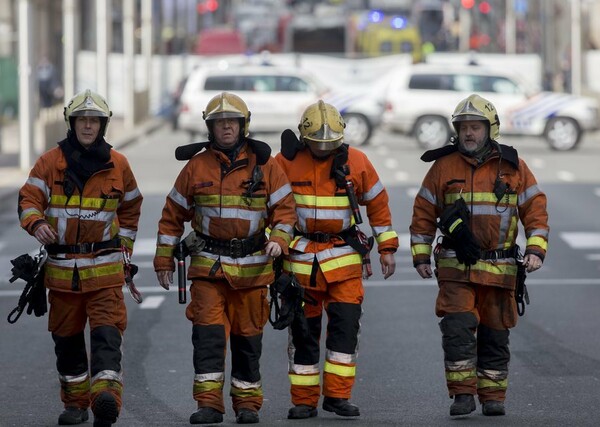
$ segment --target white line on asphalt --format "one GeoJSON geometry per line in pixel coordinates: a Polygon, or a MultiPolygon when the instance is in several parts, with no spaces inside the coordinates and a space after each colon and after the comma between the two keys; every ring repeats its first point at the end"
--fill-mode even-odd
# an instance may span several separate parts
{"type": "Polygon", "coordinates": [[[600,233],[588,232],[563,232],[559,234],[562,240],[564,240],[571,248],[578,249],[596,249],[600,248],[600,233]]]}
{"type": "Polygon", "coordinates": [[[387,158],[384,163],[386,168],[391,169],[396,169],[398,166],[398,160],[393,158],[387,158]]]}
{"type": "Polygon", "coordinates": [[[527,162],[530,163],[532,167],[541,169],[545,167],[545,162],[543,159],[539,158],[534,158],[527,162]]]}
{"type": "Polygon", "coordinates": [[[600,253],[595,253],[597,254],[589,254],[585,256],[586,259],[592,261],[600,261],[600,253]]]}
{"type": "Polygon", "coordinates": [[[394,175],[395,180],[400,182],[404,182],[408,181],[409,177],[409,174],[405,171],[397,171],[394,175]]]}
{"type": "Polygon", "coordinates": [[[574,182],[575,180],[575,176],[572,172],[564,170],[562,170],[557,172],[558,179],[562,181],[570,182],[574,182]]]}
{"type": "Polygon", "coordinates": [[[151,297],[146,297],[140,305],[139,303],[139,308],[142,309],[155,309],[159,307],[165,299],[165,297],[163,296],[149,296],[151,297]]]}
{"type": "Polygon", "coordinates": [[[599,197],[600,197],[600,188],[595,188],[594,190],[594,194],[599,197]]]}
{"type": "Polygon", "coordinates": [[[408,195],[410,198],[414,198],[417,196],[418,192],[421,189],[418,187],[411,187],[406,190],[406,191],[408,195]]]}

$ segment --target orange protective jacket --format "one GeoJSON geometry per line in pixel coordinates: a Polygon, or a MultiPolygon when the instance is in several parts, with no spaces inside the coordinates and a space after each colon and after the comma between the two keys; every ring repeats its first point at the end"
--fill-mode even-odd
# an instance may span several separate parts
{"type": "MultiPolygon", "coordinates": [[[[265,164],[261,166],[263,177],[255,192],[249,198],[245,193],[257,161],[257,156],[246,142],[233,164],[225,154],[210,147],[195,156],[184,166],[167,198],[159,224],[156,255],[154,259],[155,271],[175,271],[173,256],[175,247],[179,243],[184,231],[184,223],[189,221],[196,232],[221,240],[241,239],[264,233],[267,226],[271,229],[269,240],[277,242],[286,254],[291,240],[294,225],[296,221],[295,206],[288,180],[278,164],[270,156],[265,164]]],[[[206,251],[192,254],[188,275],[189,279],[214,277],[217,271],[235,288],[245,288],[269,285],[274,281],[272,259],[262,249],[255,253],[239,258],[213,254],[206,251]]]]}
{"type": "MultiPolygon", "coordinates": [[[[132,252],[143,199],[130,166],[125,156],[111,149],[109,162],[114,166],[97,172],[88,179],[83,188],[82,194],[76,189],[71,197],[66,197],[63,185],[67,163],[61,148],[56,147],[43,154],[36,162],[26,182],[19,192],[19,214],[21,226],[30,234],[34,235],[36,229],[44,223],[48,223],[58,232],[58,245],[74,245],[84,243],[97,243],[110,240],[118,236],[128,252],[132,252]]],[[[45,265],[45,286],[50,289],[60,291],[89,292],[104,288],[122,286],[124,282],[123,259],[121,251],[115,249],[88,254],[59,254],[55,257],[49,256],[45,265]],[[80,288],[73,289],[73,272],[76,267],[78,271],[80,288]]]]}
{"type": "MultiPolygon", "coordinates": [[[[313,158],[309,149],[305,149],[298,152],[293,160],[286,159],[280,152],[276,157],[286,173],[291,184],[297,207],[298,221],[296,228],[303,233],[314,233],[318,232],[335,235],[356,225],[345,189],[337,188],[334,179],[330,177],[333,160],[333,156],[320,160],[313,158]]],[[[290,256],[284,263],[284,270],[294,273],[302,285],[308,287],[315,257],[327,283],[337,282],[362,276],[362,256],[340,238],[335,237],[329,242],[319,243],[297,235],[290,246],[290,256]]],[[[387,191],[379,179],[377,172],[364,153],[349,146],[347,163],[350,172],[347,178],[352,181],[360,205],[366,206],[367,216],[380,253],[386,251],[395,252],[398,247],[398,235],[392,228],[392,219],[387,191]]],[[[326,283],[316,283],[319,288],[323,288],[326,283]]],[[[317,274],[317,282],[322,278],[317,274]]]]}
{"type": "MultiPolygon", "coordinates": [[[[501,145],[504,157],[500,162],[497,150],[480,166],[475,159],[467,157],[456,151],[437,159],[428,172],[415,199],[411,227],[411,247],[414,264],[429,263],[437,230],[436,221],[444,209],[461,196],[470,209],[470,229],[484,251],[509,249],[516,245],[519,219],[523,224],[527,240],[524,254],[533,253],[544,259],[547,248],[549,229],[545,194],[540,190],[534,176],[524,161],[518,157],[515,149],[501,145]],[[499,200],[493,192],[497,177],[509,186],[499,200]]],[[[457,262],[454,250],[441,248],[437,256],[438,280],[468,282],[514,289],[517,269],[514,258],[480,260],[469,268],[457,262]]]]}

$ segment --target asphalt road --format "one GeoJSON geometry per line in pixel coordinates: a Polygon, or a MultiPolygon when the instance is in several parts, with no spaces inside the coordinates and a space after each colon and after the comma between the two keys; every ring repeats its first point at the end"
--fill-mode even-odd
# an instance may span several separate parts
{"type": "MultiPolygon", "coordinates": [[[[345,419],[320,410],[318,418],[305,421],[287,420],[289,389],[287,377],[287,333],[266,327],[262,363],[265,404],[260,414],[262,425],[334,425],[369,426],[392,425],[418,426],[495,425],[593,426],[600,417],[598,387],[600,380],[600,331],[598,327],[600,236],[600,178],[595,168],[600,150],[600,142],[593,139],[584,142],[577,153],[552,153],[538,140],[514,140],[536,174],[549,198],[551,230],[550,249],[544,268],[528,277],[531,304],[511,334],[512,356],[506,417],[483,417],[479,409],[469,417],[451,419],[448,415],[449,400],[444,383],[441,338],[433,310],[436,293],[436,282],[419,279],[411,265],[407,239],[413,196],[428,166],[417,160],[421,151],[408,141],[394,135],[380,134],[373,145],[365,148],[389,190],[395,226],[401,236],[402,245],[396,256],[397,274],[383,282],[376,256],[373,260],[375,275],[367,282],[356,383],[352,401],[361,407],[361,418],[345,419]]],[[[145,295],[145,302],[138,306],[127,296],[129,322],[124,341],[124,407],[117,426],[185,426],[195,406],[191,393],[193,379],[191,325],[184,317],[184,306],[177,303],[177,291],[166,292],[158,286],[151,264],[157,222],[165,198],[182,164],[174,160],[173,149],[187,140],[186,136],[163,129],[126,149],[145,199],[134,260],[141,268],[135,282],[145,295]]],[[[52,341],[46,326],[47,319],[24,315],[14,326],[0,320],[0,371],[3,375],[0,390],[0,426],[54,426],[61,408],[52,341]]],[[[8,284],[9,260],[20,254],[37,250],[35,241],[19,228],[13,210],[0,216],[0,265],[5,266],[0,276],[0,313],[5,317],[16,304],[23,283],[8,284]]],[[[224,426],[236,423],[227,398],[224,426]]]]}

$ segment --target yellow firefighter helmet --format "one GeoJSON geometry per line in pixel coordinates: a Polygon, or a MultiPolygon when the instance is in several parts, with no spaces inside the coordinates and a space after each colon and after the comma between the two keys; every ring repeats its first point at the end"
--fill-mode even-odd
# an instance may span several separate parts
{"type": "Polygon", "coordinates": [[[106,101],[102,96],[88,89],[75,95],[68,103],[64,110],[64,117],[68,130],[72,130],[72,118],[80,116],[95,117],[100,117],[103,125],[101,131],[101,135],[104,136],[106,132],[112,114],[106,101]]]}
{"type": "Polygon", "coordinates": [[[457,133],[459,129],[461,121],[486,121],[489,125],[489,137],[493,140],[497,140],[500,136],[499,128],[500,126],[500,121],[496,109],[493,104],[489,101],[476,94],[473,94],[458,103],[454,111],[451,121],[457,133]]]}
{"type": "Polygon", "coordinates": [[[211,127],[208,122],[213,120],[225,118],[234,118],[243,119],[244,124],[240,127],[244,136],[248,136],[250,119],[251,114],[245,102],[237,95],[227,92],[223,92],[215,96],[209,101],[203,114],[203,118],[207,124],[210,132],[212,132],[211,127]]]}
{"type": "Polygon", "coordinates": [[[307,107],[302,116],[301,121],[298,127],[302,141],[319,150],[333,150],[339,147],[343,142],[345,124],[344,120],[338,110],[331,105],[319,100],[318,102],[307,107]]]}

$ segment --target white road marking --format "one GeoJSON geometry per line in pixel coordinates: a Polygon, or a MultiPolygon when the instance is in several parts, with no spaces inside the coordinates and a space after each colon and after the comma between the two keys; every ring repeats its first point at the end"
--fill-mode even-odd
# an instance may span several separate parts
{"type": "Polygon", "coordinates": [[[133,256],[139,255],[141,256],[145,255],[146,256],[150,255],[153,256],[155,255],[156,247],[156,238],[144,238],[135,240],[133,256]]]}
{"type": "Polygon", "coordinates": [[[415,198],[417,195],[420,189],[419,187],[411,187],[406,190],[406,191],[409,197],[411,198],[415,198]]]}
{"type": "Polygon", "coordinates": [[[534,158],[527,162],[533,167],[536,168],[541,169],[545,167],[545,162],[543,159],[539,158],[534,158]]]}
{"type": "Polygon", "coordinates": [[[398,160],[393,158],[387,158],[384,162],[386,168],[391,169],[396,169],[398,165],[398,160]]]}
{"type": "Polygon", "coordinates": [[[561,232],[560,236],[571,248],[578,249],[600,249],[600,233],[596,232],[561,232]]]}
{"type": "Polygon", "coordinates": [[[409,177],[409,176],[408,172],[404,171],[396,171],[394,175],[395,180],[400,182],[404,182],[408,181],[409,177]]]}
{"type": "Polygon", "coordinates": [[[569,182],[574,182],[575,180],[575,176],[572,172],[564,170],[562,170],[557,172],[557,176],[559,180],[569,182]]]}
{"type": "Polygon", "coordinates": [[[165,299],[165,297],[163,296],[151,296],[147,297],[144,297],[143,301],[139,306],[140,309],[155,309],[159,307],[165,299]]]}
{"type": "Polygon", "coordinates": [[[600,253],[596,253],[598,254],[589,254],[585,256],[585,258],[591,261],[600,261],[600,253]]]}
{"type": "Polygon", "coordinates": [[[594,194],[599,197],[600,197],[600,188],[595,188],[594,190],[594,194]]]}

